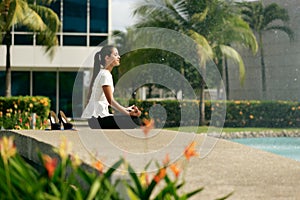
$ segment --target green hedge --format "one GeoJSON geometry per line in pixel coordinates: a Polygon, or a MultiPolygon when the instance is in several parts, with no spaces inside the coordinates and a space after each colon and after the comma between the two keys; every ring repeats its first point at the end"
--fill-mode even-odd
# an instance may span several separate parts
{"type": "MultiPolygon", "coordinates": [[[[300,102],[282,101],[226,101],[226,115],[224,127],[300,127],[300,102]]],[[[182,109],[187,115],[196,116],[195,112],[199,112],[199,101],[177,101],[173,100],[149,101],[131,100],[129,104],[134,104],[141,108],[143,112],[142,118],[149,118],[149,110],[154,108],[158,105],[164,108],[168,118],[164,120],[164,117],[160,117],[159,114],[151,117],[155,119],[156,124],[159,126],[171,127],[180,126],[189,126],[198,125],[200,121],[195,121],[192,119],[188,121],[184,120],[186,122],[181,122],[182,109]]],[[[212,110],[216,120],[219,114],[221,119],[221,115],[223,107],[221,101],[212,101],[214,102],[207,101],[205,104],[205,118],[207,122],[217,126],[220,125],[222,120],[211,122],[210,123],[212,110]]]]}
{"type": "Polygon", "coordinates": [[[226,119],[225,126],[234,127],[244,127],[242,126],[251,127],[300,127],[300,102],[282,101],[231,101],[227,103],[227,114],[226,119]]]}
{"type": "Polygon", "coordinates": [[[50,100],[48,97],[40,96],[15,96],[13,97],[0,97],[0,127],[7,129],[29,129],[31,126],[30,121],[31,123],[31,114],[36,112],[36,118],[35,129],[43,129],[47,124],[47,120],[50,109],[50,100]]]}

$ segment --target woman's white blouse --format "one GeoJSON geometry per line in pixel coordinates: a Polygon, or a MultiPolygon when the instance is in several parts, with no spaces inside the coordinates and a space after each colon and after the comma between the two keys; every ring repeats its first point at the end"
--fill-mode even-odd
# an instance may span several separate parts
{"type": "Polygon", "coordinates": [[[111,87],[112,91],[113,92],[114,92],[113,79],[111,74],[108,70],[104,69],[101,69],[96,78],[93,85],[92,90],[91,96],[87,105],[83,112],[81,117],[84,118],[91,118],[92,116],[96,117],[96,118],[100,116],[101,118],[112,115],[112,114],[109,113],[109,107],[108,109],[109,104],[107,100],[103,91],[102,86],[106,85],[111,87]]]}

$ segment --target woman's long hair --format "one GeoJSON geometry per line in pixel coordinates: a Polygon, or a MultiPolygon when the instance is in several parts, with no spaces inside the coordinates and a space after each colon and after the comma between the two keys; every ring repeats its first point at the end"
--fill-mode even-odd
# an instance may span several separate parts
{"type": "Polygon", "coordinates": [[[87,103],[88,103],[91,95],[94,82],[97,76],[100,71],[100,69],[105,67],[106,63],[105,62],[105,58],[106,56],[110,56],[113,50],[114,46],[112,45],[105,45],[107,46],[103,46],[100,51],[97,52],[94,57],[94,62],[92,78],[90,83],[88,95],[88,99],[87,103]]]}

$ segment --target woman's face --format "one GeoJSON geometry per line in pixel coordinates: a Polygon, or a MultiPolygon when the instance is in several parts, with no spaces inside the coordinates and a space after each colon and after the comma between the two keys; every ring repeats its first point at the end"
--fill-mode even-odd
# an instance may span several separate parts
{"type": "Polygon", "coordinates": [[[117,48],[113,48],[112,51],[111,55],[106,57],[106,61],[107,65],[118,66],[120,65],[120,58],[117,48]]]}

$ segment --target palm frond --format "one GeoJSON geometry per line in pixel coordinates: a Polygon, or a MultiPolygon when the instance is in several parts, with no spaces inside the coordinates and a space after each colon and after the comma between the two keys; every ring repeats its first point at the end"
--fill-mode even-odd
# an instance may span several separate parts
{"type": "Polygon", "coordinates": [[[271,30],[276,30],[274,31],[279,30],[283,32],[286,33],[291,41],[294,40],[294,33],[292,29],[287,26],[273,25],[274,26],[270,26],[265,29],[266,31],[271,30]]]}
{"type": "Polygon", "coordinates": [[[225,40],[228,39],[230,40],[224,42],[227,43],[225,44],[237,42],[251,49],[253,53],[256,53],[258,49],[258,46],[256,38],[252,31],[249,27],[248,23],[239,17],[234,17],[229,19],[229,22],[226,26],[226,30],[225,28],[224,33],[225,40]]]}
{"type": "Polygon", "coordinates": [[[50,4],[55,2],[57,0],[26,0],[28,4],[30,4],[35,5],[33,4],[40,5],[50,5],[50,4]]]}
{"type": "Polygon", "coordinates": [[[179,16],[186,21],[190,20],[189,19],[189,15],[186,4],[185,0],[182,0],[174,4],[174,9],[175,9],[174,11],[176,14],[177,12],[179,16]]]}
{"type": "Polygon", "coordinates": [[[135,8],[133,12],[133,16],[149,16],[159,13],[171,12],[170,11],[167,7],[165,3],[165,1],[161,0],[152,0],[154,1],[149,0],[145,0],[143,1],[142,1],[137,4],[136,4],[135,8]]]}
{"type": "Polygon", "coordinates": [[[201,60],[201,65],[204,66],[204,65],[207,61],[213,57],[213,51],[211,47],[205,37],[196,32],[192,30],[189,30],[187,34],[197,43],[199,48],[199,52],[198,53],[201,60]]]}
{"type": "Polygon", "coordinates": [[[162,22],[165,21],[172,21],[176,23],[180,23],[187,22],[189,19],[187,9],[183,0],[175,3],[173,0],[153,0],[155,1],[144,0],[144,2],[139,2],[141,3],[137,4],[135,10],[133,11],[133,15],[139,17],[138,22],[139,23],[141,27],[141,22],[149,21],[149,20],[162,22]]]}
{"type": "Polygon", "coordinates": [[[233,48],[229,46],[224,45],[220,45],[219,47],[223,54],[224,55],[231,59],[238,64],[239,68],[239,76],[241,85],[245,84],[244,83],[245,77],[245,68],[243,60],[239,53],[233,48]]]}
{"type": "Polygon", "coordinates": [[[263,12],[264,20],[264,26],[266,26],[276,20],[280,20],[284,22],[285,22],[289,21],[289,17],[288,13],[286,9],[281,7],[277,4],[276,3],[272,3],[264,8],[263,12]]]}
{"type": "Polygon", "coordinates": [[[200,23],[204,21],[206,18],[208,14],[209,9],[207,8],[205,8],[203,12],[199,13],[196,13],[192,15],[191,20],[192,24],[194,22],[199,23],[200,21],[200,23]]]}
{"type": "Polygon", "coordinates": [[[37,18],[41,18],[43,22],[47,27],[48,31],[57,32],[59,29],[61,25],[60,21],[56,13],[51,9],[47,7],[38,5],[29,5],[30,8],[34,11],[35,11],[36,15],[35,17],[37,18]]]}
{"type": "Polygon", "coordinates": [[[33,31],[37,33],[37,37],[38,43],[44,46],[47,53],[49,53],[50,57],[52,58],[55,52],[54,45],[55,47],[58,43],[58,39],[56,35],[56,33],[59,29],[60,25],[60,22],[58,17],[54,11],[49,8],[44,6],[36,5],[29,4],[24,12],[28,13],[24,16],[23,20],[17,23],[27,27],[28,29],[33,31]]]}
{"type": "Polygon", "coordinates": [[[12,26],[21,22],[29,15],[31,14],[29,13],[25,13],[29,11],[28,5],[27,3],[21,0],[10,1],[9,9],[7,17],[5,21],[5,26],[3,30],[3,31],[7,31],[11,29],[12,26]]]}

